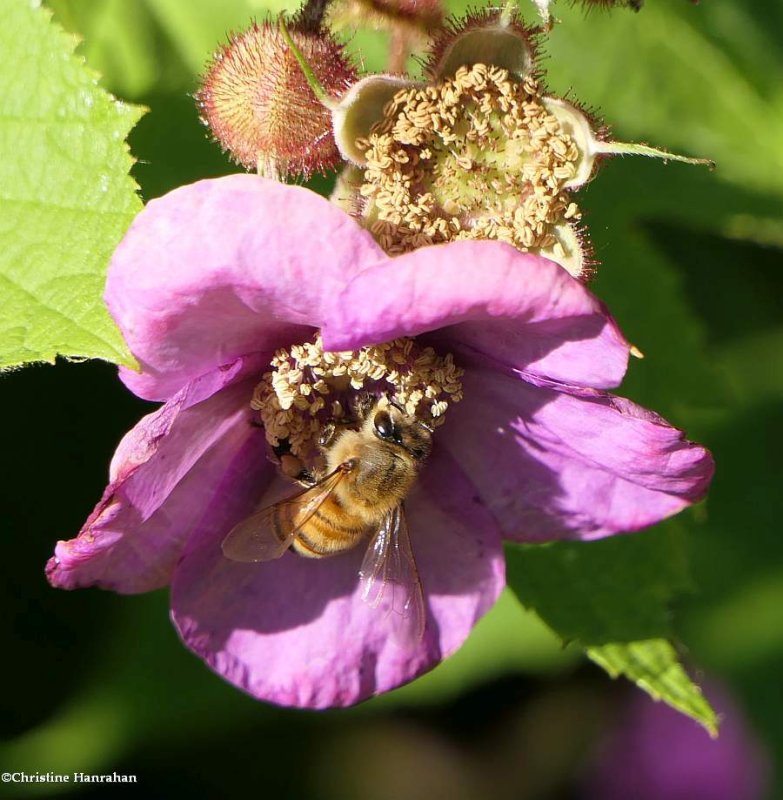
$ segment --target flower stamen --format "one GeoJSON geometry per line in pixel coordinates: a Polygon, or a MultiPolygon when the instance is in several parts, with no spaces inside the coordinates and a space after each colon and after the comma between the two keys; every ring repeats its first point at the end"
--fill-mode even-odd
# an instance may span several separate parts
{"type": "Polygon", "coordinates": [[[318,444],[327,425],[356,421],[350,419],[358,401],[371,397],[385,397],[401,406],[410,415],[433,427],[442,424],[449,404],[462,400],[462,369],[456,366],[452,355],[439,356],[432,347],[420,347],[413,338],[405,337],[353,351],[324,352],[321,336],[317,334],[313,341],[278,350],[271,362],[271,371],[265,373],[254,391],[250,407],[259,412],[268,443],[274,448],[284,445],[288,452],[310,466],[318,455],[318,444]]]}
{"type": "Polygon", "coordinates": [[[554,257],[574,274],[582,275],[585,267],[574,225],[582,215],[564,187],[575,174],[581,155],[573,137],[566,132],[557,116],[544,105],[536,79],[531,74],[516,80],[504,69],[479,63],[458,68],[454,76],[428,86],[402,89],[386,104],[382,121],[375,125],[369,136],[355,143],[367,160],[360,194],[364,199],[363,218],[381,246],[390,254],[403,253],[422,246],[463,239],[493,239],[506,242],[521,250],[554,257]]]}

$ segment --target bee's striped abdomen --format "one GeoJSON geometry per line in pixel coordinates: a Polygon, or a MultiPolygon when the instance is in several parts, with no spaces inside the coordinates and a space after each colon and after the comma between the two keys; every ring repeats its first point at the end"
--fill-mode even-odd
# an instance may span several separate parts
{"type": "Polygon", "coordinates": [[[294,548],[300,555],[319,558],[350,550],[368,535],[367,525],[358,517],[347,512],[335,497],[331,495],[299,530],[293,543],[294,548]]]}

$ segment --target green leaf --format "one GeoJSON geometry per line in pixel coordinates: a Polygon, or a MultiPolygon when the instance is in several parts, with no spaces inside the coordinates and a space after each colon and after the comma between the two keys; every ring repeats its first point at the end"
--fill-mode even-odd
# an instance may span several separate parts
{"type": "Polygon", "coordinates": [[[682,532],[678,523],[670,522],[655,529],[630,536],[613,537],[594,542],[559,542],[543,545],[506,545],[507,581],[524,606],[532,609],[565,641],[577,640],[584,645],[600,645],[613,642],[668,637],[671,633],[671,602],[691,587],[682,532]]]}
{"type": "MultiPolygon", "coordinates": [[[[670,223],[653,222],[646,226],[652,237],[653,245],[680,269],[685,293],[692,307],[705,325],[706,338],[713,355],[716,348],[740,342],[747,337],[780,329],[783,318],[783,276],[780,268],[783,249],[759,245],[745,239],[731,239],[713,234],[689,230],[670,223]]],[[[762,359],[754,363],[769,363],[762,359]]]]}
{"type": "Polygon", "coordinates": [[[699,432],[692,430],[691,410],[724,411],[726,389],[722,375],[707,354],[707,339],[704,324],[696,315],[686,296],[683,270],[657,247],[649,228],[649,220],[658,218],[659,205],[653,203],[651,197],[668,197],[674,215],[694,196],[710,192],[705,181],[674,181],[675,171],[650,160],[625,161],[608,165],[589,188],[590,208],[586,218],[593,245],[602,263],[591,289],[606,302],[627,338],[646,355],[643,361],[632,359],[620,393],[660,413],[698,439],[699,432]]]}
{"type": "Polygon", "coordinates": [[[691,716],[713,733],[717,725],[714,713],[678,662],[675,650],[666,640],[671,634],[671,603],[691,586],[682,531],[679,522],[670,522],[648,532],[589,543],[563,542],[534,546],[506,545],[507,582],[524,606],[534,611],[566,642],[575,642],[612,675],[624,674],[654,697],[691,716]]]}
{"type": "Polygon", "coordinates": [[[103,278],[110,255],[140,206],[135,184],[128,175],[132,160],[123,139],[143,110],[119,103],[97,86],[97,80],[73,54],[74,40],[50,22],[50,13],[21,0],[6,0],[0,35],[0,84],[4,88],[0,96],[0,292],[4,298],[0,312],[0,367],[10,367],[33,361],[53,362],[56,356],[104,359],[133,366],[134,362],[102,301],[103,278]]]}
{"type": "MultiPolygon", "coordinates": [[[[783,465],[778,444],[783,438],[783,380],[780,363],[763,361],[764,352],[757,348],[746,348],[748,375],[752,364],[762,375],[768,368],[780,386],[777,394],[751,386],[742,400],[743,407],[714,432],[711,443],[718,467],[709,500],[709,526],[693,530],[692,552],[699,554],[693,561],[693,575],[699,587],[698,595],[688,598],[680,628],[689,647],[699,655],[699,663],[719,674],[744,670],[749,676],[783,654],[783,628],[780,623],[780,601],[783,596],[783,538],[780,534],[783,511],[783,465]]],[[[783,347],[783,337],[779,333],[774,343],[783,347]]]]}
{"type": "Polygon", "coordinates": [[[680,664],[675,649],[668,641],[660,639],[626,643],[618,643],[588,648],[586,652],[589,658],[609,673],[613,678],[624,675],[656,700],[660,700],[697,721],[714,737],[718,731],[718,718],[699,688],[690,678],[680,664]]]}

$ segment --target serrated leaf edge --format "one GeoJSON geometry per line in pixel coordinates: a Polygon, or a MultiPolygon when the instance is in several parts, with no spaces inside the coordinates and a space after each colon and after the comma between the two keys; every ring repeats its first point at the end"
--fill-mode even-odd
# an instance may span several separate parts
{"type": "MultiPolygon", "coordinates": [[[[30,2],[32,11],[42,15],[47,23],[61,38],[66,47],[67,56],[79,65],[105,95],[109,103],[118,113],[118,120],[127,126],[123,133],[122,149],[127,165],[125,176],[137,202],[136,214],[143,208],[139,185],[131,173],[131,169],[137,160],[132,154],[127,140],[128,134],[149,110],[146,106],[129,103],[118,99],[111,92],[100,86],[101,74],[88,65],[85,57],[76,50],[83,41],[82,37],[66,30],[55,18],[53,11],[40,3],[30,2]]],[[[0,374],[6,374],[29,365],[42,364],[54,364],[58,357],[70,362],[80,362],[86,360],[98,360],[139,371],[140,366],[128,347],[120,330],[120,340],[124,346],[124,352],[107,341],[100,340],[118,355],[116,359],[77,353],[62,353],[55,350],[50,354],[28,360],[19,361],[13,360],[0,364],[0,374]]],[[[109,313],[108,317],[116,325],[109,313]]],[[[118,214],[123,212],[112,212],[118,214]]]]}
{"type": "Polygon", "coordinates": [[[678,657],[674,645],[667,639],[654,639],[628,643],[622,642],[583,648],[587,657],[603,669],[614,679],[623,675],[648,694],[654,701],[662,701],[674,709],[690,717],[703,727],[713,739],[718,736],[719,718],[700,688],[690,677],[678,657]],[[685,691],[677,687],[670,697],[664,694],[642,675],[646,671],[652,672],[655,666],[644,660],[638,647],[653,645],[661,648],[664,656],[670,658],[667,670],[673,668],[681,673],[685,691]],[[625,649],[625,657],[632,665],[640,667],[637,674],[617,662],[617,649],[625,649]]]}

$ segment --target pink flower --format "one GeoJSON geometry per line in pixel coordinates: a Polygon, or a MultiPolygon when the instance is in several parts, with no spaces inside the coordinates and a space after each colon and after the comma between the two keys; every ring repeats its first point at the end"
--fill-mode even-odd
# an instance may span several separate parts
{"type": "Polygon", "coordinates": [[[112,258],[105,298],[142,368],[140,374],[122,369],[120,378],[140,397],[165,402],[124,437],[111,463],[109,487],[77,538],[59,543],[47,569],[51,584],[63,588],[97,586],[131,594],[171,585],[172,618],[185,643],[223,677],[254,696],[282,704],[321,708],[348,705],[412,680],[458,648],[504,587],[503,539],[532,542],[561,538],[592,539],[649,525],[703,497],[712,474],[711,456],[657,416],[601,390],[619,384],[627,365],[629,347],[599,301],[556,264],[497,242],[453,242],[390,259],[351,217],[312,192],[241,174],[184,187],[148,204],[112,258]],[[251,424],[250,397],[276,349],[310,339],[319,327],[327,350],[348,350],[406,335],[450,353],[464,370],[464,397],[434,434],[434,449],[406,503],[411,537],[427,602],[427,629],[419,644],[403,647],[388,636],[388,618],[360,600],[357,577],[363,547],[329,559],[311,561],[288,552],[278,561],[247,565],[226,560],[219,545],[230,529],[280,488],[281,478],[265,454],[264,431],[251,424]]]}
{"type": "Polygon", "coordinates": [[[583,795],[586,800],[756,800],[767,797],[770,789],[770,761],[762,743],[754,733],[737,703],[724,686],[710,680],[707,693],[720,715],[720,735],[712,740],[698,723],[661,702],[655,702],[648,696],[632,689],[627,693],[615,724],[600,741],[593,762],[589,767],[583,795]]]}

